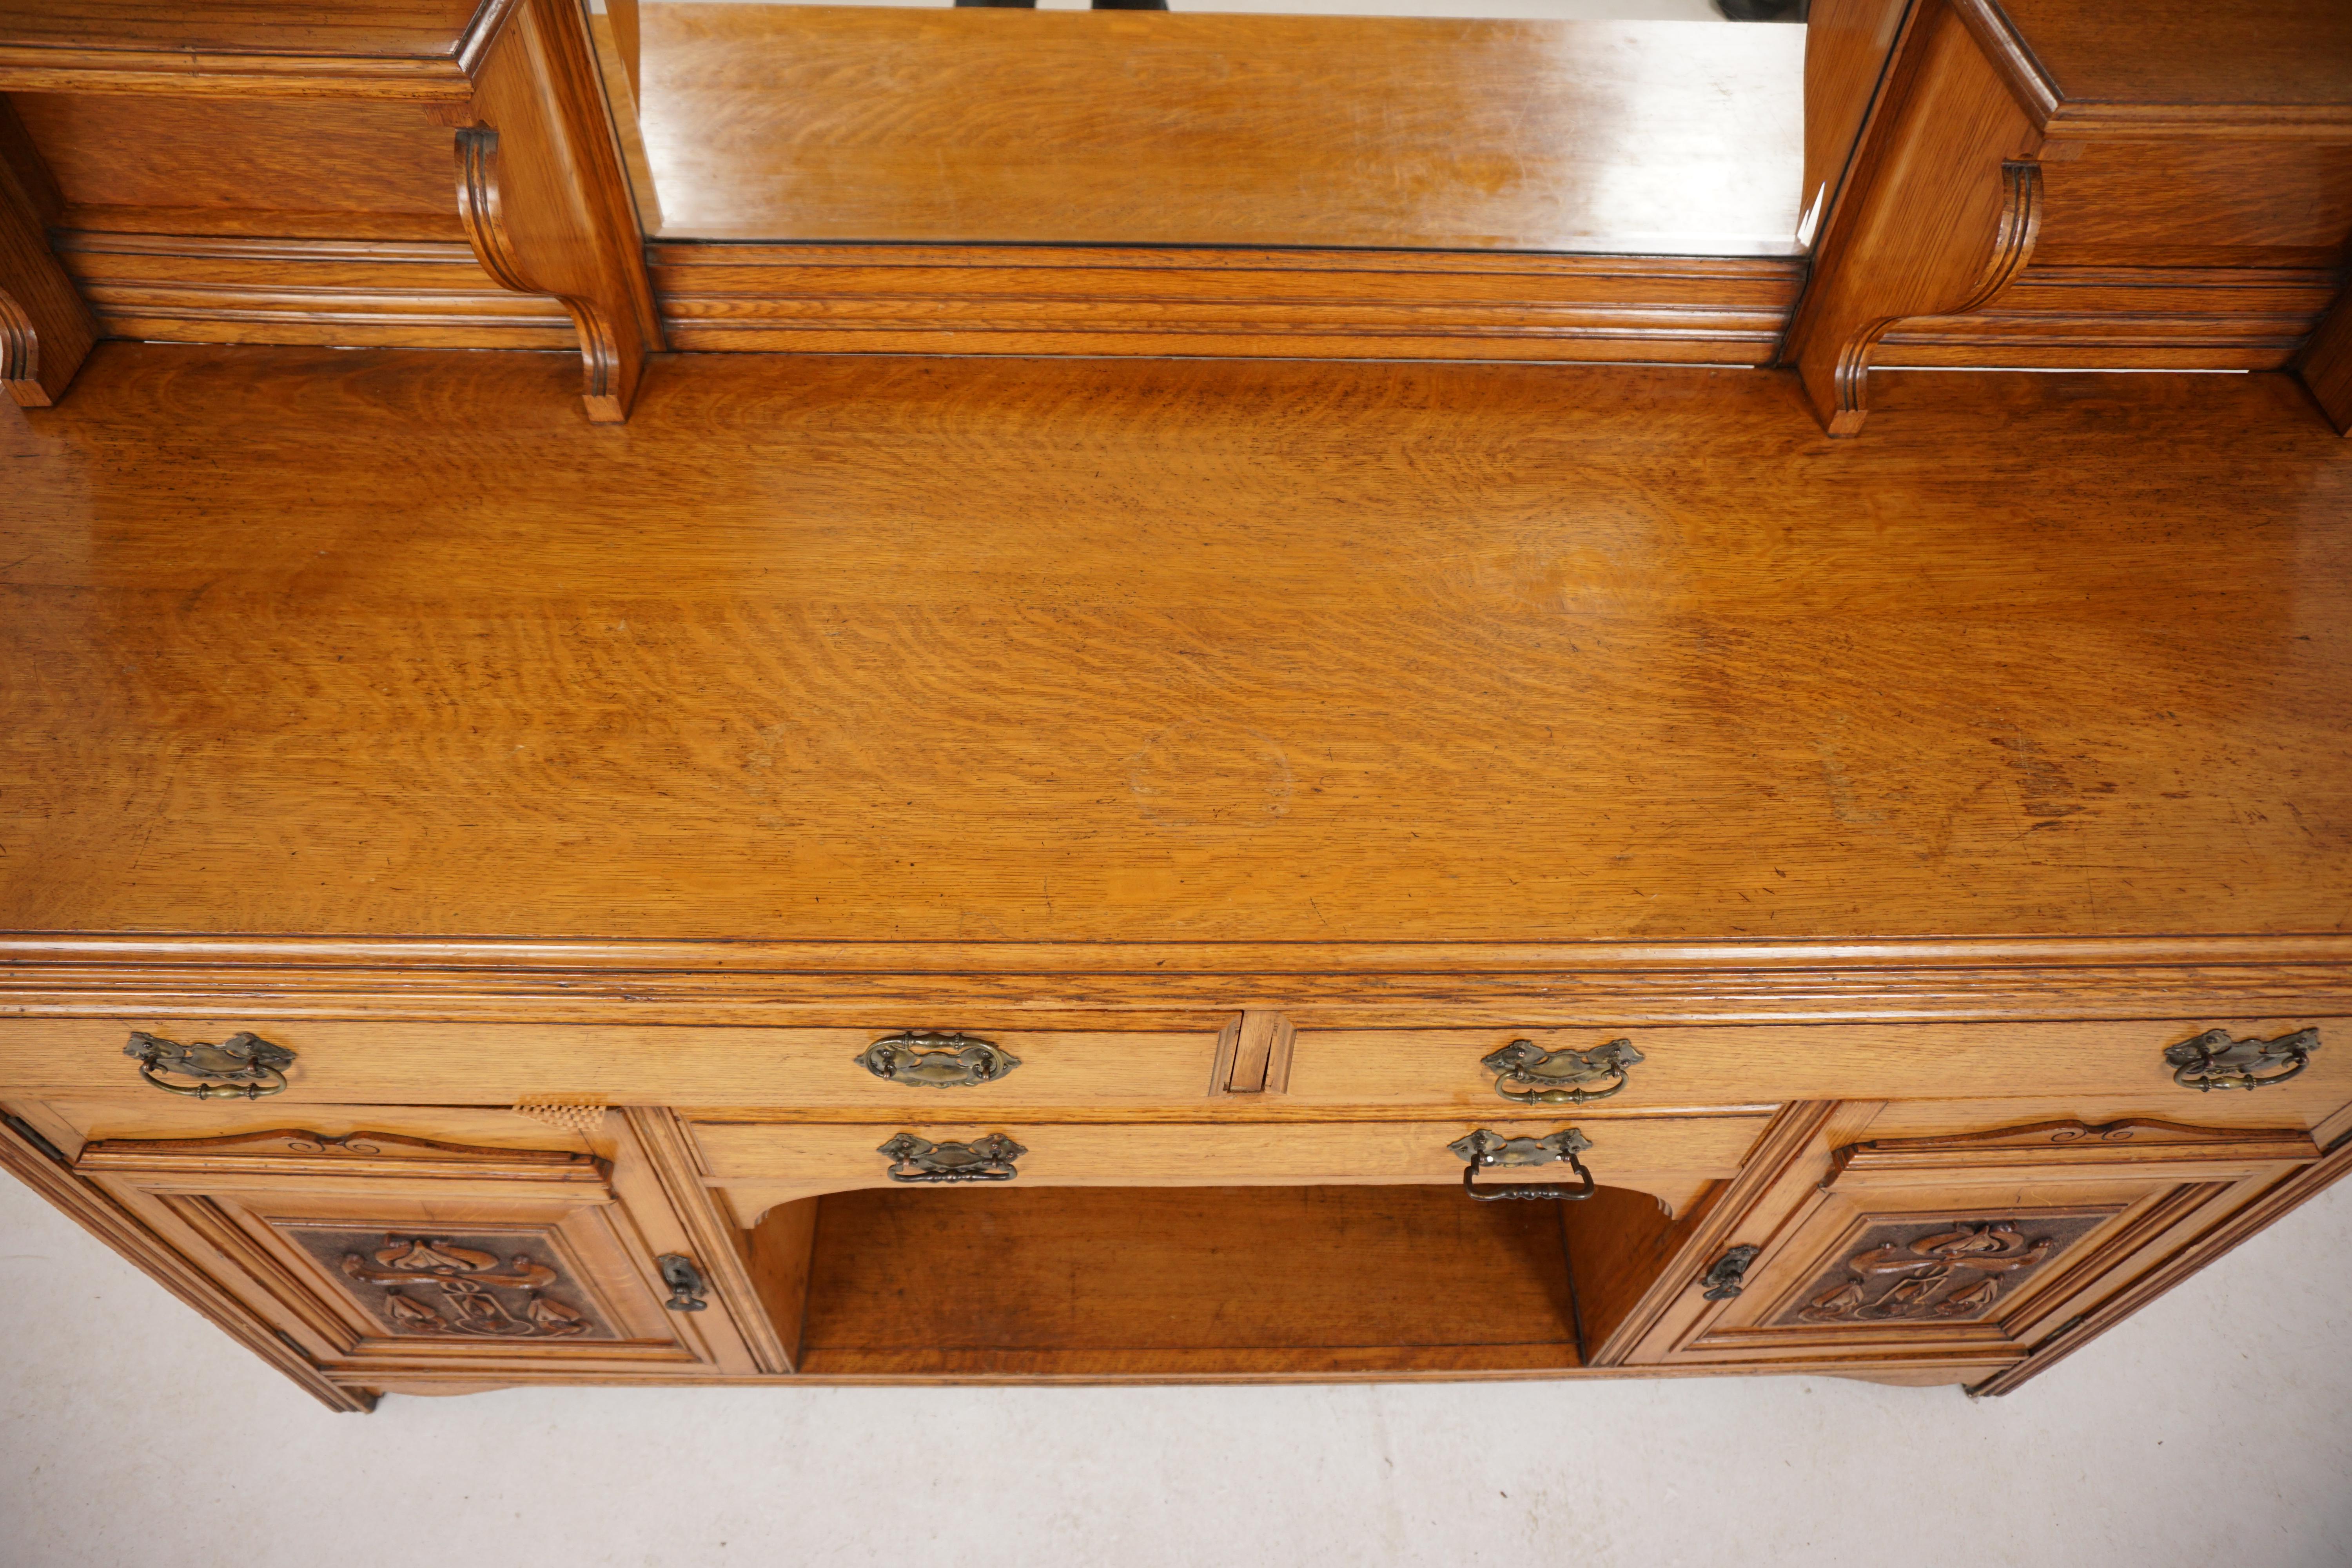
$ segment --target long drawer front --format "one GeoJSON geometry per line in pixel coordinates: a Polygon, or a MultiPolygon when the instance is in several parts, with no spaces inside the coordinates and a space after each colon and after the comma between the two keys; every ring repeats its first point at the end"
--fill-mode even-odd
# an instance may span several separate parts
{"type": "Polygon", "coordinates": [[[824,1193],[871,1187],[987,1184],[1117,1187],[1461,1184],[1470,1168],[1464,1142],[1486,1134],[1488,1148],[1509,1144],[1520,1163],[1482,1167],[1475,1178],[1481,1191],[1515,1184],[1577,1185],[1572,1171],[1551,1153],[1568,1142],[1596,1183],[1649,1192],[1672,1210],[1684,1206],[1713,1183],[1736,1174],[1769,1116],[1735,1115],[1622,1120],[1580,1127],[1568,1119],[1306,1125],[991,1123],[831,1124],[690,1121],[707,1179],[725,1193],[740,1224],[749,1226],[773,1204],[824,1193]]]}
{"type": "MultiPolygon", "coordinates": [[[[821,1120],[960,1121],[1153,1116],[1186,1121],[1682,1112],[1820,1100],[2095,1099],[2111,1112],[2315,1122],[2352,1100],[2352,1044],[2320,1050],[2332,1021],[2299,1018],[2019,1024],[1396,1030],[1301,1027],[1248,1014],[1251,1026],[1185,1031],[654,1027],[156,1018],[0,1021],[0,1087],[37,1098],[173,1100],[162,1088],[205,1089],[203,1047],[249,1037],[282,1053],[283,1070],[215,1082],[226,1094],[257,1087],[284,1106],[334,1103],[506,1105],[531,1098],[709,1108],[751,1106],[821,1120]],[[2280,1080],[2252,1094],[2204,1092],[2183,1083],[2180,1053],[2234,1049],[2254,1078],[2280,1080]],[[161,1043],[144,1062],[124,1054],[142,1038],[161,1043]]],[[[2210,1074],[2225,1083],[2237,1069],[2222,1062],[2210,1074]]]]}

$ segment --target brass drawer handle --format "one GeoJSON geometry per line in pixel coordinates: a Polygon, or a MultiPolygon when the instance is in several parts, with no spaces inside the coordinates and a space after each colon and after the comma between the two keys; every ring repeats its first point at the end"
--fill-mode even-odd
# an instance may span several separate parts
{"type": "Polygon", "coordinates": [[[911,1133],[900,1132],[877,1149],[892,1162],[887,1173],[891,1180],[907,1183],[959,1183],[1011,1181],[1018,1174],[1014,1162],[1029,1151],[1003,1134],[991,1133],[967,1142],[933,1143],[911,1133]]]}
{"type": "Polygon", "coordinates": [[[1591,1197],[1597,1188],[1593,1176],[1576,1156],[1593,1145],[1578,1129],[1570,1127],[1542,1138],[1529,1136],[1506,1137],[1487,1129],[1479,1129],[1448,1145],[1448,1150],[1465,1161],[1464,1191],[1475,1200],[1544,1199],[1578,1202],[1591,1197]],[[1552,1184],[1524,1184],[1478,1189],[1474,1179],[1481,1168],[1492,1166],[1518,1167],[1541,1165],[1565,1162],[1580,1179],[1581,1188],[1552,1184]]]}
{"type": "Polygon", "coordinates": [[[1498,1074],[1495,1088],[1501,1098],[1521,1104],[1550,1106],[1580,1104],[1614,1095],[1626,1086],[1628,1068],[1645,1059],[1628,1039],[1620,1038],[1586,1050],[1547,1050],[1526,1039],[1515,1040],[1481,1059],[1480,1067],[1498,1074]],[[1595,1089],[1583,1086],[1605,1080],[1606,1087],[1595,1089]]]}
{"type": "Polygon", "coordinates": [[[2256,1039],[2233,1040],[2226,1029],[2218,1028],[2165,1049],[2164,1061],[2174,1068],[2174,1082],[2203,1092],[2221,1088],[2251,1089],[2287,1081],[2304,1071],[2319,1045],[2317,1028],[2308,1028],[2267,1041],[2256,1039]]]}
{"type": "Polygon", "coordinates": [[[1019,1058],[992,1042],[958,1033],[906,1031],[878,1039],[853,1058],[877,1078],[924,1087],[950,1088],[980,1085],[1001,1079],[1021,1065],[1019,1058]]]}
{"type": "Polygon", "coordinates": [[[289,1086],[284,1071],[295,1061],[295,1052],[242,1031],[218,1045],[203,1042],[184,1044],[134,1030],[123,1053],[140,1062],[142,1078],[167,1093],[204,1100],[244,1098],[249,1100],[281,1092],[289,1086]],[[167,1082],[159,1075],[168,1072],[204,1080],[193,1086],[167,1082]]]}
{"type": "Polygon", "coordinates": [[[1699,1282],[1703,1289],[1702,1299],[1712,1301],[1736,1299],[1744,1291],[1746,1272],[1761,1250],[1755,1245],[1738,1245],[1731,1247],[1712,1265],[1699,1282]]]}
{"type": "Polygon", "coordinates": [[[687,1312],[707,1310],[707,1284],[690,1258],[677,1254],[667,1254],[657,1257],[656,1261],[663,1283],[672,1293],[663,1304],[667,1310],[687,1312]]]}

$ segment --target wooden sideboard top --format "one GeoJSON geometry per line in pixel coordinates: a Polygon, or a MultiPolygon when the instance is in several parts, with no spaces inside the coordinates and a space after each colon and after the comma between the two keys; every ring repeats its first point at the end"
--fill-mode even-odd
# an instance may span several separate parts
{"type": "Polygon", "coordinates": [[[1784,377],[1724,371],[1240,363],[686,356],[661,368],[625,428],[587,426],[566,403],[567,355],[102,345],[65,405],[1,419],[0,930],[887,942],[1752,942],[1850,937],[2342,932],[2352,913],[2352,457],[2287,379],[1891,374],[1874,440],[1825,440],[1784,377]]]}

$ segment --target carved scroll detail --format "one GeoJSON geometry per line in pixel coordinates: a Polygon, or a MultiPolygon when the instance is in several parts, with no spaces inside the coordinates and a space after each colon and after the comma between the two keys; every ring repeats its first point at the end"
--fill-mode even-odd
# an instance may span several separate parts
{"type": "Polygon", "coordinates": [[[1796,1312],[1806,1322],[1974,1316],[1990,1308],[1998,1297],[2003,1276],[2045,1262],[2055,1246],[2049,1237],[2028,1241],[2012,1221],[1996,1220],[1969,1225],[1903,1244],[1891,1244],[1858,1252],[1845,1260],[1849,1280],[1818,1296],[1796,1312]]]}
{"type": "MultiPolygon", "coordinates": [[[[40,393],[38,383],[38,337],[32,320],[20,304],[5,290],[0,290],[0,384],[6,384],[13,396],[22,405],[25,398],[18,386],[29,386],[36,395],[40,393]]],[[[34,406],[45,405],[47,400],[43,395],[40,403],[28,405],[34,406]]]]}
{"type": "Polygon", "coordinates": [[[1916,314],[1962,315],[1982,310],[2005,291],[2028,264],[2037,243],[2042,214],[2042,174],[2038,163],[2012,159],[2001,164],[2002,200],[1992,251],[1967,297],[1948,308],[1875,319],[1848,339],[1839,351],[1832,378],[1837,406],[1832,434],[1839,434],[1843,426],[1858,424],[1867,413],[1867,377],[1873,351],[1889,331],[1916,314]]]}
{"type": "Polygon", "coordinates": [[[599,405],[613,398],[618,377],[619,349],[614,331],[594,301],[539,286],[530,279],[505,218],[500,184],[499,132],[483,127],[468,127],[456,132],[458,214],[479,263],[495,280],[509,290],[553,298],[573,320],[583,357],[584,395],[593,417],[607,417],[599,405]]]}
{"type": "Polygon", "coordinates": [[[262,1162],[268,1167],[307,1167],[353,1161],[370,1162],[386,1172],[452,1164],[469,1165],[487,1175],[556,1180],[601,1180],[594,1157],[576,1152],[464,1145],[367,1130],[332,1136],[311,1129],[287,1127],[192,1139],[163,1140],[97,1140],[86,1144],[78,1164],[101,1170],[209,1168],[223,1163],[262,1162]]]}
{"type": "Polygon", "coordinates": [[[2321,1153],[2307,1131],[2299,1128],[2210,1128],[2137,1118],[2094,1125],[2073,1120],[2044,1121],[2001,1129],[1908,1139],[1874,1140],[1834,1150],[1832,1170],[1823,1186],[1832,1185],[1851,1173],[1911,1170],[1991,1169],[2048,1166],[2127,1166],[2155,1162],[2210,1161],[2227,1166],[2252,1161],[2308,1162],[2321,1153]]]}
{"type": "Polygon", "coordinates": [[[394,1234],[372,1253],[344,1252],[340,1260],[341,1272],[355,1282],[384,1287],[381,1310],[396,1334],[510,1339],[568,1339],[594,1334],[596,1326],[586,1313],[547,1292],[563,1281],[558,1270],[520,1250],[507,1256],[436,1237],[394,1234]]]}

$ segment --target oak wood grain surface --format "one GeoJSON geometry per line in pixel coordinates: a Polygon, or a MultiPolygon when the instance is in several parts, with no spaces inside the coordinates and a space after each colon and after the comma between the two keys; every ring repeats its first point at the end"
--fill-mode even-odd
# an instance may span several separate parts
{"type": "Polygon", "coordinates": [[[1999,5],[2067,103],[2136,100],[2152,104],[2352,105],[2352,10],[2333,0],[2231,0],[2221,5],[2200,0],[1999,0],[1999,5]]]}
{"type": "Polygon", "coordinates": [[[1023,1371],[1133,1374],[1570,1369],[1578,1364],[1569,1265],[1554,1205],[1474,1205],[1437,1190],[1291,1188],[1185,1190],[875,1192],[825,1197],[817,1214],[803,1368],[808,1374],[950,1374],[1023,1371]]]}
{"type": "Polygon", "coordinates": [[[515,293],[491,279],[464,240],[282,237],[65,229],[52,235],[58,256],[110,336],[164,341],[402,346],[568,348],[577,342],[572,321],[554,299],[515,293]]]}
{"type": "MultiPolygon", "coordinates": [[[[1307,1027],[1297,1036],[1288,1088],[1262,1095],[1209,1095],[1217,1039],[1211,1031],[993,1029],[987,1037],[1023,1064],[997,1081],[945,1091],[877,1079],[852,1059],[894,1026],[878,1008],[870,1028],[818,1029],[310,1022],[270,1024],[261,1033],[298,1057],[287,1090],[249,1107],[200,1106],[217,1126],[268,1126],[297,1107],[338,1110],[351,1104],[509,1105],[537,1094],[614,1105],[670,1104],[707,1120],[747,1124],[917,1122],[948,1117],[1013,1122],[1303,1122],[1493,1117],[1528,1113],[1502,1098],[1480,1058],[1518,1037],[1549,1048],[1589,1048],[1622,1031],[1646,1057],[1621,1091],[1575,1111],[1587,1121],[1680,1115],[1738,1115],[1794,1099],[1955,1100],[1980,1108],[1992,1097],[2039,1096],[2100,1116],[2178,1111],[2185,1100],[2162,1051],[2218,1026],[2238,1038],[2275,1038],[2314,1026],[2332,1039],[2342,1026],[2329,1017],[2105,1022],[1548,1029],[1530,1020],[1561,1008],[1558,1001],[1521,1000],[1522,1020],[1507,1029],[1307,1027]]],[[[221,1041],[255,1019],[117,1017],[0,1021],[0,1080],[13,1092],[73,1101],[109,1092],[130,1096],[132,1115],[178,1113],[182,1106],[143,1087],[122,1049],[131,1027],[182,1041],[221,1041]]],[[[2352,1103],[2352,1052],[2321,1051],[2293,1083],[2257,1096],[2196,1096],[2197,1115],[2214,1123],[2319,1126],[2352,1103]]],[[[1373,977],[1358,974],[1359,1013],[1392,1007],[1373,977]]],[[[2004,1121],[2035,1120],[2011,1107],[2004,1121]]]]}
{"type": "Polygon", "coordinates": [[[1804,275],[1800,258],[1668,258],[1311,248],[882,245],[666,241],[648,248],[671,347],[722,351],[1179,354],[1764,363],[1772,359],[1804,275]]]}
{"type": "Polygon", "coordinates": [[[960,941],[1550,941],[2339,931],[2352,914],[2351,456],[2286,377],[1887,376],[1886,440],[1824,441],[1784,378],[1739,372],[1176,362],[685,358],[663,367],[626,431],[580,426],[556,355],[102,346],[66,405],[0,422],[6,529],[0,924],[35,930],[960,941]]]}
{"type": "Polygon", "coordinates": [[[50,247],[49,232],[63,206],[62,195],[4,95],[0,95],[0,391],[23,406],[48,406],[61,395],[99,333],[98,322],[50,247]]]}
{"type": "Polygon", "coordinates": [[[239,0],[177,0],[166,6],[138,0],[0,0],[0,43],[62,48],[173,52],[414,56],[429,58],[452,55],[486,0],[304,0],[300,6],[239,0]]]}
{"type": "Polygon", "coordinates": [[[2110,140],[2062,144],[2042,160],[2047,209],[2033,254],[2035,267],[2340,268],[2352,244],[2352,149],[2344,140],[2278,141],[2215,138],[2197,140],[2110,140]]]}
{"type": "Polygon", "coordinates": [[[1806,18],[1803,210],[1818,222],[1835,195],[1861,127],[1877,97],[1892,47],[1910,7],[1910,0],[1812,0],[1806,18]]]}
{"type": "Polygon", "coordinates": [[[2283,369],[2294,361],[2336,296],[2341,276],[2332,268],[2293,268],[2224,265],[2195,268],[2034,266],[2024,270],[1996,305],[1962,317],[1910,317],[1883,337],[1874,362],[1885,365],[2046,365],[2062,368],[2283,369]]]}
{"type": "Polygon", "coordinates": [[[2352,435],[2352,293],[2339,298],[2314,332],[2298,362],[2297,372],[2330,422],[2343,434],[2352,435]]]}
{"type": "Polygon", "coordinates": [[[201,0],[164,6],[117,0],[0,0],[0,89],[63,89],[81,92],[289,98],[352,97],[421,102],[460,102],[469,94],[468,79],[505,17],[511,0],[328,0],[323,4],[252,4],[240,0],[201,0]]]}
{"type": "Polygon", "coordinates": [[[662,4],[643,7],[641,126],[667,237],[1366,246],[1791,255],[1801,172],[1802,29],[1685,24],[662,4]]]}
{"type": "MultiPolygon", "coordinates": [[[[450,132],[408,104],[246,101],[226,99],[22,92],[10,97],[70,205],[221,209],[266,212],[389,214],[436,220],[435,231],[457,239],[450,132]]],[[[327,233],[355,237],[371,232],[337,226],[327,233]]],[[[299,232],[270,225],[257,233],[299,232]]]]}

